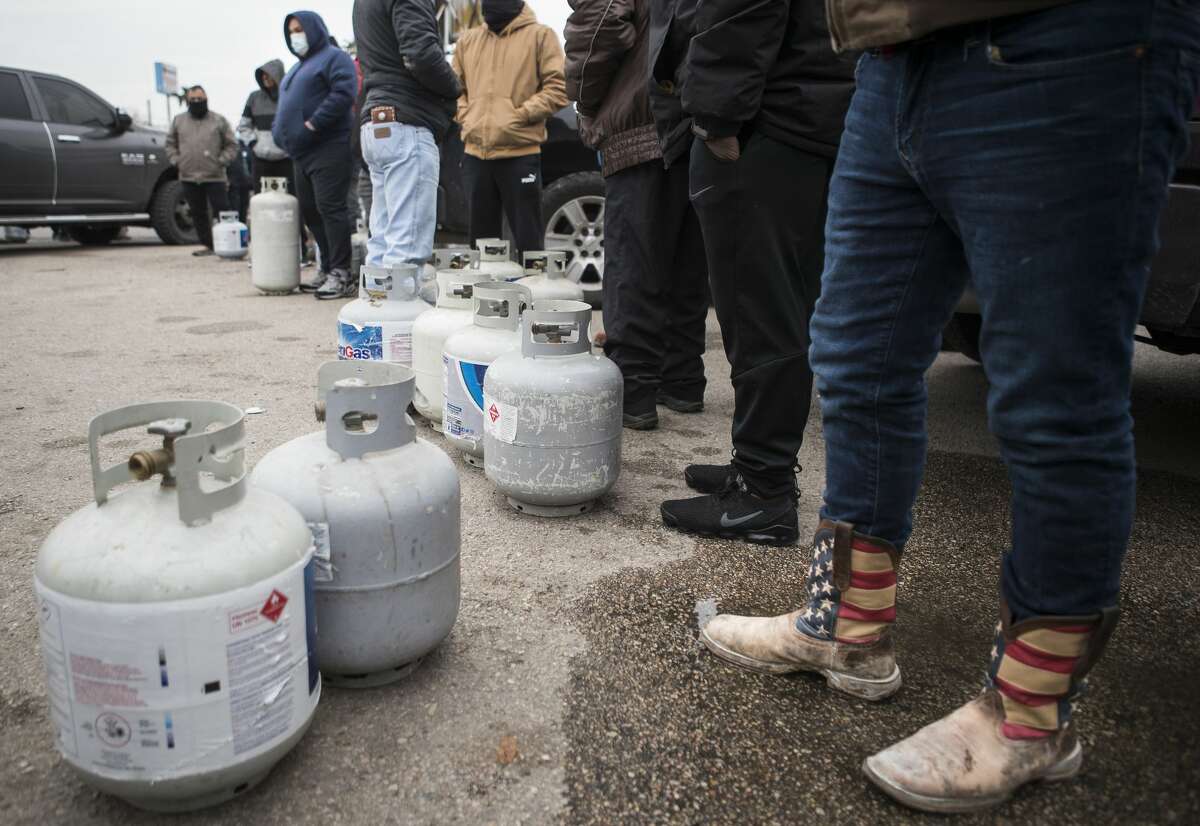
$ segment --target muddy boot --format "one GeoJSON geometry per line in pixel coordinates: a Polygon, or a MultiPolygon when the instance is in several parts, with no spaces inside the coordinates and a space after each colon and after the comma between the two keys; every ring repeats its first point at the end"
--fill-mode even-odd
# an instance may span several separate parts
{"type": "Polygon", "coordinates": [[[900,555],[889,542],[855,533],[851,525],[823,521],[815,535],[806,586],[808,601],[802,609],[777,617],[759,618],[719,614],[701,631],[701,640],[716,656],[748,669],[771,674],[808,671],[823,674],[831,688],[868,700],[881,700],[896,692],[901,684],[890,629],[895,617],[895,587],[900,555]]]}
{"type": "Polygon", "coordinates": [[[1097,617],[1036,617],[1014,624],[1002,618],[993,652],[987,687],[981,695],[944,718],[863,762],[863,771],[876,786],[901,803],[923,811],[949,813],[987,809],[1006,801],[1018,787],[1035,780],[1054,781],[1072,778],[1080,769],[1083,751],[1070,722],[1071,700],[1079,693],[1083,679],[1105,645],[1116,620],[1116,609],[1108,609],[1097,617]]]}

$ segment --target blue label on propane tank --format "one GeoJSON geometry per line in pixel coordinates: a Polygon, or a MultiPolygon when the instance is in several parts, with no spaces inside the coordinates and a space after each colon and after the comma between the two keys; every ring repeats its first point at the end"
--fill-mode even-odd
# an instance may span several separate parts
{"type": "Polygon", "coordinates": [[[383,360],[383,337],[382,328],[377,325],[365,325],[360,329],[351,324],[339,322],[338,349],[338,358],[344,360],[383,360]]]}

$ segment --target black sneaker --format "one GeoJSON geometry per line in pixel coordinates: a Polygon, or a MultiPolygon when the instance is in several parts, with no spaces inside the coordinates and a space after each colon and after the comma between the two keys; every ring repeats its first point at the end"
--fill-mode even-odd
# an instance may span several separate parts
{"type": "Polygon", "coordinates": [[[206,248],[202,248],[192,252],[191,255],[194,257],[198,257],[209,256],[214,255],[214,250],[206,248]]]}
{"type": "Polygon", "coordinates": [[[633,413],[627,412],[623,413],[623,426],[628,429],[644,431],[656,429],[658,425],[658,419],[657,412],[653,409],[648,412],[640,413],[633,413]]]}
{"type": "Polygon", "coordinates": [[[350,273],[335,269],[330,272],[325,282],[316,292],[315,297],[320,300],[326,300],[341,299],[353,297],[358,294],[358,282],[350,273]]]}
{"type": "Polygon", "coordinates": [[[319,271],[310,282],[302,282],[299,286],[300,292],[317,292],[325,283],[330,275],[327,272],[319,271]]]}
{"type": "Polygon", "coordinates": [[[656,404],[664,406],[673,411],[686,414],[697,413],[704,411],[704,403],[702,399],[692,401],[686,400],[672,396],[660,390],[657,394],[656,404]]]}
{"type": "Polygon", "coordinates": [[[751,543],[780,546],[794,544],[798,537],[797,497],[794,493],[768,498],[760,497],[751,491],[739,473],[729,475],[721,493],[686,499],[663,502],[660,509],[664,524],[683,532],[707,536],[744,540],[751,543]]]}
{"type": "Polygon", "coordinates": [[[694,464],[686,467],[684,473],[685,481],[689,487],[701,493],[710,494],[721,492],[730,476],[734,473],[732,464],[714,465],[694,464]]]}

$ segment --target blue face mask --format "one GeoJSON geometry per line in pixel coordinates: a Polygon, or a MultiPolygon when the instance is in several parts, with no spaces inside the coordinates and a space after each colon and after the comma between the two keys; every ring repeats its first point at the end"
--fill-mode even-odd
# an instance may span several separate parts
{"type": "Polygon", "coordinates": [[[308,52],[309,46],[306,35],[304,32],[290,33],[290,43],[293,51],[298,55],[302,57],[308,52]]]}

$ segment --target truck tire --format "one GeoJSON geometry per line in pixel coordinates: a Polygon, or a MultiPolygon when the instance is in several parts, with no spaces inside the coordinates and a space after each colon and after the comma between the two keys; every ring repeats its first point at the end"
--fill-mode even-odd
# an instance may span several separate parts
{"type": "Polygon", "coordinates": [[[583,286],[586,300],[599,307],[604,271],[604,237],[603,228],[605,193],[604,179],[599,172],[580,172],[560,177],[544,190],[542,200],[542,212],[546,225],[546,250],[562,249],[568,253],[567,277],[583,286]]]}
{"type": "Polygon", "coordinates": [[[943,331],[943,350],[958,352],[977,362],[981,362],[981,356],[979,343],[981,330],[981,316],[971,313],[956,313],[943,331]]]}
{"type": "Polygon", "coordinates": [[[67,233],[71,239],[83,245],[106,245],[117,239],[123,227],[118,224],[86,224],[67,227],[67,233]]]}
{"type": "Polygon", "coordinates": [[[191,212],[183,192],[182,183],[177,180],[167,180],[162,183],[155,192],[150,206],[151,224],[155,231],[163,242],[168,245],[199,244],[199,238],[191,219],[191,212]]]}

